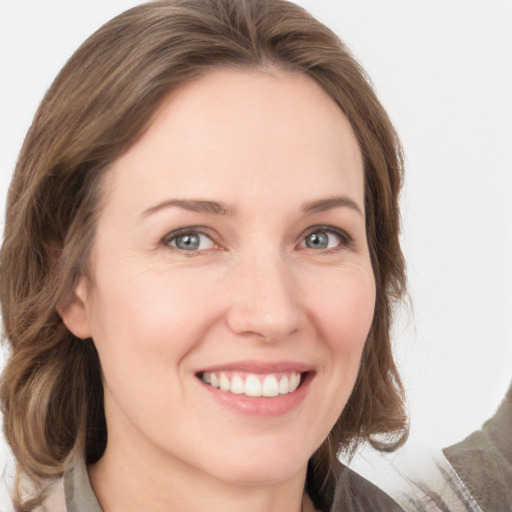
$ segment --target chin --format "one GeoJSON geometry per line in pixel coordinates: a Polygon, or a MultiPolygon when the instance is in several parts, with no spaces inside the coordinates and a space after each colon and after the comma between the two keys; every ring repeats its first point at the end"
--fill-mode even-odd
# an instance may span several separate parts
{"type": "Polygon", "coordinates": [[[306,473],[307,466],[307,462],[298,466],[285,463],[278,465],[272,463],[260,464],[256,465],[247,463],[250,461],[245,461],[245,463],[240,463],[233,465],[228,469],[220,474],[216,475],[218,479],[224,480],[240,486],[269,486],[276,485],[291,479],[300,472],[306,473]]]}
{"type": "Polygon", "coordinates": [[[282,441],[280,450],[271,446],[267,449],[261,448],[254,450],[228,450],[220,456],[211,453],[209,461],[217,461],[210,470],[216,478],[239,485],[250,486],[273,485],[288,480],[302,471],[305,475],[310,454],[306,453],[301,454],[297,448],[297,443],[293,447],[285,446],[288,444],[282,441]]]}

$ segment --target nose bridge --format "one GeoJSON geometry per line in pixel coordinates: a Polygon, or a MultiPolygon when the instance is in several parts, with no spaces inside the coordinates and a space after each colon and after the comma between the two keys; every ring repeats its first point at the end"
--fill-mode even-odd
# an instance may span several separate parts
{"type": "Polygon", "coordinates": [[[268,341],[276,341],[285,337],[298,329],[300,310],[297,300],[294,273],[289,263],[277,247],[272,250],[263,250],[255,251],[245,257],[241,257],[233,274],[232,288],[233,292],[233,298],[228,316],[228,322],[232,330],[238,334],[250,334],[259,336],[268,341]]]}

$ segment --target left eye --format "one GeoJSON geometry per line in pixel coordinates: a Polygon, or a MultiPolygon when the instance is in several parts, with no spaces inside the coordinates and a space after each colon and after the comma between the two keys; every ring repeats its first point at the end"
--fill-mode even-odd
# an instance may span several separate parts
{"type": "Polygon", "coordinates": [[[305,238],[301,244],[302,247],[306,247],[312,249],[322,250],[325,249],[329,249],[337,247],[343,242],[341,236],[331,231],[323,230],[319,230],[308,234],[305,238]]]}
{"type": "Polygon", "coordinates": [[[168,245],[175,248],[186,251],[193,251],[206,250],[215,247],[215,244],[211,238],[204,233],[191,232],[173,236],[166,241],[168,245]]]}

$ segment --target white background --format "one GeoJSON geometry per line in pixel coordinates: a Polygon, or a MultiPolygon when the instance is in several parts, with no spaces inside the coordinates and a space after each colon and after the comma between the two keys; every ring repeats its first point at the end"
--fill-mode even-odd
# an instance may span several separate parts
{"type": "MultiPolygon", "coordinates": [[[[407,260],[412,307],[402,308],[394,339],[398,362],[407,388],[413,439],[440,447],[453,443],[479,427],[496,409],[512,377],[512,137],[512,0],[387,0],[299,0],[302,5],[337,32],[351,48],[370,75],[380,97],[400,133],[407,156],[406,186],[402,199],[404,226],[402,241],[407,260]]],[[[83,40],[110,17],[140,2],[127,0],[29,0],[0,0],[0,206],[3,212],[6,192],[21,143],[41,98],[62,65],[83,40]]]]}

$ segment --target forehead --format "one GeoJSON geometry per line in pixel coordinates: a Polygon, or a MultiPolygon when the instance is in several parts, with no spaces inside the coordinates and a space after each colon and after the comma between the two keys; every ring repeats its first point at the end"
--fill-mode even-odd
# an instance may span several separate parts
{"type": "Polygon", "coordinates": [[[279,71],[217,69],[171,93],[158,112],[146,133],[113,165],[108,180],[116,185],[110,189],[117,195],[136,192],[139,196],[150,195],[157,201],[170,193],[174,196],[199,198],[217,195],[228,202],[249,200],[253,194],[265,192],[269,198],[285,192],[301,202],[310,200],[314,196],[338,192],[354,194],[361,201],[363,194],[363,169],[361,152],[349,122],[339,107],[315,81],[303,74],[279,71]]]}

